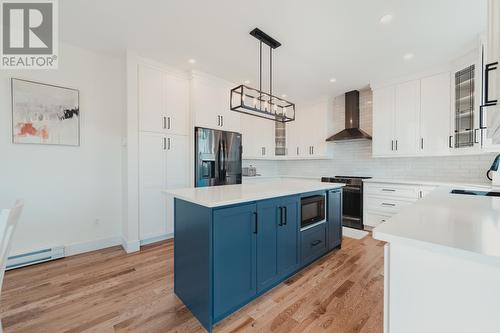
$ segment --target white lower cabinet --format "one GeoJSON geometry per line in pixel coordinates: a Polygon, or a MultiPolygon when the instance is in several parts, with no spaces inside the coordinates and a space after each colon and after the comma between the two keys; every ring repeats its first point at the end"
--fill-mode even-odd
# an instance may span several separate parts
{"type": "Polygon", "coordinates": [[[413,184],[401,184],[377,182],[369,182],[364,184],[363,191],[363,209],[364,215],[363,217],[364,225],[370,227],[375,227],[381,223],[385,222],[405,207],[412,204],[425,196],[437,187],[433,185],[413,184]]]}
{"type": "Polygon", "coordinates": [[[392,216],[390,215],[386,215],[378,213],[365,213],[364,216],[364,225],[371,227],[375,227],[380,224],[385,222],[392,216]]]}
{"type": "Polygon", "coordinates": [[[173,233],[173,199],[168,197],[161,192],[165,189],[170,189],[188,186],[188,160],[187,156],[188,146],[188,137],[181,135],[166,135],[162,133],[144,132],[140,132],[139,155],[139,234],[140,240],[146,240],[171,234],[173,233]]]}

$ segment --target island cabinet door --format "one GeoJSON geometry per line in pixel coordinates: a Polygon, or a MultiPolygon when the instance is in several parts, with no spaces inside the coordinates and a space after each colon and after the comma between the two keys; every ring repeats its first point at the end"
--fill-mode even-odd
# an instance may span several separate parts
{"type": "Polygon", "coordinates": [[[280,201],[275,199],[257,202],[258,220],[257,249],[257,286],[259,292],[266,289],[278,281],[278,269],[277,246],[278,248],[277,237],[280,220],[280,201]]]}
{"type": "Polygon", "coordinates": [[[281,205],[281,213],[282,219],[281,224],[278,230],[277,240],[278,244],[277,248],[278,266],[278,274],[282,277],[295,271],[300,266],[299,249],[299,197],[295,197],[284,200],[281,205]]]}
{"type": "Polygon", "coordinates": [[[328,249],[330,250],[340,245],[342,237],[342,192],[339,188],[335,190],[330,190],[328,193],[328,249]]]}
{"type": "Polygon", "coordinates": [[[291,273],[297,269],[299,265],[298,229],[298,213],[299,197],[292,197],[290,198],[282,198],[262,201],[257,204],[258,220],[257,249],[257,278],[258,292],[266,289],[270,287],[285,276],[291,273]]]}
{"type": "Polygon", "coordinates": [[[213,287],[214,321],[218,321],[235,310],[255,296],[257,291],[256,284],[256,249],[258,226],[256,204],[249,204],[216,210],[213,214],[213,287]]]}

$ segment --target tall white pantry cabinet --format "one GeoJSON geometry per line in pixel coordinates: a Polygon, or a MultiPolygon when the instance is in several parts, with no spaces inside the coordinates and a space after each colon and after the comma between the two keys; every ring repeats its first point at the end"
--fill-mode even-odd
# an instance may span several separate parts
{"type": "Polygon", "coordinates": [[[189,186],[189,95],[189,79],[175,75],[161,68],[148,64],[138,63],[138,90],[139,134],[139,239],[144,242],[173,235],[173,200],[162,193],[162,190],[189,186]]]}

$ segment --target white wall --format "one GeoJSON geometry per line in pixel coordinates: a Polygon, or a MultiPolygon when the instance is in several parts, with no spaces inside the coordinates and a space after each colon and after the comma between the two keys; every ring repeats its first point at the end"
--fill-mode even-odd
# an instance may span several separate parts
{"type": "MultiPolygon", "coordinates": [[[[485,175],[490,166],[495,154],[487,154],[463,156],[401,158],[372,158],[371,141],[356,141],[358,142],[331,143],[334,157],[332,160],[296,161],[255,161],[245,160],[243,166],[251,164],[257,167],[257,172],[266,175],[274,175],[307,176],[316,177],[341,175],[356,176],[391,177],[405,179],[414,179],[444,181],[456,181],[476,183],[487,183],[488,181],[485,175]]],[[[368,133],[372,134],[372,95],[370,90],[362,90],[360,94],[360,127],[368,133]]],[[[344,95],[336,97],[332,102],[334,106],[333,125],[333,134],[343,129],[344,125],[344,95]]],[[[296,109],[299,114],[300,109],[296,109]]]]}
{"type": "Polygon", "coordinates": [[[124,65],[121,59],[100,55],[66,44],[60,44],[59,70],[13,71],[0,71],[0,207],[12,206],[16,198],[25,198],[25,209],[13,241],[13,255],[50,246],[69,246],[70,253],[87,247],[83,243],[99,240],[106,244],[121,239],[122,197],[121,174],[121,136],[123,111],[124,65]],[[81,147],[73,147],[11,144],[11,112],[10,77],[21,78],[80,89],[81,135],[81,147]]]}

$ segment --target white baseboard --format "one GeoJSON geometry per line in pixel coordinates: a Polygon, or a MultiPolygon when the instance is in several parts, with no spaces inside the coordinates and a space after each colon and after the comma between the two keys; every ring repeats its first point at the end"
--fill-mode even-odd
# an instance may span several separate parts
{"type": "Polygon", "coordinates": [[[105,238],[92,241],[76,243],[65,246],[65,256],[70,256],[92,251],[98,250],[114,246],[121,245],[121,241],[120,237],[108,237],[110,238],[105,238]]]}
{"type": "Polygon", "coordinates": [[[125,238],[122,238],[121,243],[122,246],[126,253],[131,253],[136,252],[140,250],[140,241],[138,240],[130,241],[125,238]]]}
{"type": "Polygon", "coordinates": [[[174,238],[174,234],[172,233],[168,233],[170,234],[165,234],[153,237],[150,237],[146,239],[144,239],[140,241],[140,245],[146,245],[158,242],[165,240],[174,238]]]}

